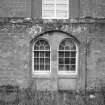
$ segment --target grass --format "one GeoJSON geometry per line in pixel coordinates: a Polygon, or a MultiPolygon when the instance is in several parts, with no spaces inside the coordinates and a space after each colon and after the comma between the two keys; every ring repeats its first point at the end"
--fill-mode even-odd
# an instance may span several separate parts
{"type": "MultiPolygon", "coordinates": [[[[29,88],[25,89],[20,89],[17,87],[15,87],[11,86],[11,88],[8,84],[8,86],[2,86],[0,89],[0,105],[57,105],[59,101],[57,97],[58,93],[57,95],[58,92],[50,91],[37,91],[33,89],[29,88]]],[[[70,93],[66,91],[67,92],[63,92],[63,105],[105,105],[104,99],[105,97],[105,93],[104,95],[103,90],[99,92],[97,92],[93,90],[91,92],[87,92],[87,93],[86,97],[84,94],[78,93],[79,94],[75,93],[70,93]],[[93,95],[94,95],[94,97],[89,97],[93,95]]]]}

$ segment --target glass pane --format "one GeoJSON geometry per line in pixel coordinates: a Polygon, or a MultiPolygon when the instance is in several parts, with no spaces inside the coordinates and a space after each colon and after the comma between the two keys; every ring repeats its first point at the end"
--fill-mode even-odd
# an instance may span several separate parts
{"type": "Polygon", "coordinates": [[[68,17],[68,12],[65,10],[57,10],[56,13],[56,17],[59,19],[67,19],[68,17]]]}
{"type": "Polygon", "coordinates": [[[44,50],[44,46],[41,45],[40,48],[40,50],[44,50]]]}
{"type": "Polygon", "coordinates": [[[45,70],[50,70],[50,65],[45,65],[45,70]]]}
{"type": "Polygon", "coordinates": [[[44,19],[49,18],[51,19],[55,17],[55,13],[54,10],[48,10],[44,11],[43,9],[42,14],[42,18],[46,18],[44,19]]]}
{"type": "Polygon", "coordinates": [[[34,70],[39,70],[39,65],[34,65],[34,70]]]}
{"type": "Polygon", "coordinates": [[[69,58],[65,58],[65,64],[69,64],[70,63],[69,58]]]}
{"type": "Polygon", "coordinates": [[[64,57],[64,52],[59,52],[59,57],[64,57]]]}
{"type": "Polygon", "coordinates": [[[64,65],[59,65],[59,70],[62,71],[64,70],[64,65]]]}
{"type": "Polygon", "coordinates": [[[35,46],[40,46],[41,42],[40,44],[40,40],[36,42],[35,46]]]}
{"type": "Polygon", "coordinates": [[[59,58],[59,64],[64,64],[65,62],[64,63],[64,58],[59,58]]]}
{"type": "Polygon", "coordinates": [[[65,65],[65,70],[68,71],[70,70],[70,66],[69,65],[65,65]]]}
{"type": "Polygon", "coordinates": [[[76,52],[74,51],[75,52],[71,52],[71,57],[76,57],[76,52]]]}
{"type": "Polygon", "coordinates": [[[75,65],[71,65],[71,71],[75,71],[75,65]]]}
{"type": "Polygon", "coordinates": [[[50,59],[49,58],[45,58],[45,62],[46,64],[50,64],[50,59]]]}
{"type": "Polygon", "coordinates": [[[41,40],[37,41],[34,47],[34,50],[45,50],[46,48],[49,49],[50,47],[48,43],[44,40],[41,40]]]}
{"type": "Polygon", "coordinates": [[[46,50],[50,50],[50,47],[48,43],[46,42],[44,42],[45,51],[46,50]]]}
{"type": "Polygon", "coordinates": [[[42,8],[44,12],[45,11],[48,10],[53,11],[54,9],[54,4],[47,4],[49,5],[43,4],[42,8]]]}
{"type": "Polygon", "coordinates": [[[69,0],[56,0],[56,4],[69,4],[69,0]]]}
{"type": "MultiPolygon", "coordinates": [[[[57,4],[56,7],[57,5],[56,9],[57,11],[61,11],[61,12],[69,10],[68,9],[68,5],[66,4],[57,4]]],[[[66,13],[67,13],[67,12],[66,11],[66,13]]]]}
{"type": "Polygon", "coordinates": [[[63,41],[63,43],[62,41],[60,45],[64,47],[65,45],[65,41],[63,41]]]}
{"type": "Polygon", "coordinates": [[[72,47],[71,45],[71,50],[76,50],[76,46],[74,44],[72,47]]]}
{"type": "Polygon", "coordinates": [[[70,57],[70,52],[65,52],[65,57],[70,57]]]}
{"type": "Polygon", "coordinates": [[[39,57],[39,52],[35,52],[34,50],[34,57],[39,57]]]}
{"type": "Polygon", "coordinates": [[[43,3],[46,4],[54,4],[55,2],[55,0],[43,0],[43,3]]]}
{"type": "Polygon", "coordinates": [[[39,50],[39,47],[38,46],[34,46],[34,50],[39,50]]]}
{"type": "Polygon", "coordinates": [[[50,52],[45,52],[45,57],[50,57],[50,52]]]}
{"type": "Polygon", "coordinates": [[[40,65],[40,70],[44,70],[44,65],[40,65]]]}
{"type": "Polygon", "coordinates": [[[40,63],[43,64],[44,64],[44,58],[40,58],[40,63]]]}
{"type": "Polygon", "coordinates": [[[64,50],[64,48],[61,44],[59,47],[59,50],[64,50]]]}
{"type": "MultiPolygon", "coordinates": [[[[73,40],[71,39],[65,39],[60,45],[60,46],[64,46],[65,48],[65,50],[76,50],[76,47],[73,40]]],[[[66,12],[58,11],[57,14],[61,13],[59,14],[65,13],[65,17],[67,14],[66,12]]]]}
{"type": "Polygon", "coordinates": [[[41,52],[40,53],[40,57],[44,57],[44,51],[43,51],[41,52]]]}
{"type": "Polygon", "coordinates": [[[71,50],[70,46],[65,46],[65,50],[71,50]]]}
{"type": "Polygon", "coordinates": [[[65,41],[64,39],[65,46],[71,46],[72,42],[72,40],[70,39],[66,39],[65,41]]]}
{"type": "Polygon", "coordinates": [[[39,58],[34,58],[34,62],[35,64],[39,64],[39,58]]]}
{"type": "Polygon", "coordinates": [[[45,48],[45,50],[50,50],[50,46],[46,45],[45,48]]]}
{"type": "Polygon", "coordinates": [[[75,58],[71,58],[71,64],[75,64],[75,58]]]}

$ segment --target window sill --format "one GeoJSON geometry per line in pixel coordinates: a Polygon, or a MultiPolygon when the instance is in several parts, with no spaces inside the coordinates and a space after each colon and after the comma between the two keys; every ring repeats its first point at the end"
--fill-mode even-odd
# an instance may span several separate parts
{"type": "Polygon", "coordinates": [[[61,78],[78,78],[79,76],[77,72],[58,72],[58,77],[61,78]]]}
{"type": "Polygon", "coordinates": [[[33,78],[50,78],[51,76],[51,72],[33,72],[32,75],[33,78]]]}

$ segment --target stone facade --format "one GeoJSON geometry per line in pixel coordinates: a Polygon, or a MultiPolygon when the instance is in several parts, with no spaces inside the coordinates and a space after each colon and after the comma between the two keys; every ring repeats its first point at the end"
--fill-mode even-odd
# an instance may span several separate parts
{"type": "MultiPolygon", "coordinates": [[[[13,23],[13,19],[10,20],[7,24],[3,24],[0,29],[0,85],[12,84],[13,85],[18,85],[22,88],[26,88],[32,86],[32,84],[34,88],[34,78],[32,77],[31,62],[30,64],[31,56],[30,58],[31,53],[30,48],[30,44],[31,40],[42,33],[46,32],[47,31],[56,30],[66,32],[72,35],[76,38],[77,38],[80,43],[79,66],[79,74],[76,78],[76,90],[86,89],[85,88],[86,84],[87,85],[87,89],[89,89],[97,87],[97,88],[101,87],[104,83],[104,76],[105,56],[104,51],[105,53],[105,42],[104,30],[105,24],[104,26],[104,21],[103,19],[102,24],[100,20],[94,20],[96,19],[91,20],[86,18],[87,19],[80,19],[79,21],[75,19],[68,20],[62,21],[52,20],[48,21],[38,20],[27,21],[20,24],[19,23],[19,18],[14,21],[18,23],[13,23]],[[34,23],[34,21],[36,22],[38,23],[34,23]]],[[[45,88],[46,86],[48,79],[45,84],[45,88]]],[[[70,78],[68,78],[72,80],[74,79],[70,78]]],[[[73,82],[70,84],[73,85],[73,82]]]]}
{"type": "MultiPolygon", "coordinates": [[[[21,13],[19,9],[15,11],[14,6],[10,0],[7,4],[6,0],[0,3],[6,4],[4,5],[5,9],[0,10],[0,16],[3,18],[0,18],[0,85],[12,84],[13,85],[18,85],[22,88],[25,88],[30,87],[36,85],[35,80],[32,76],[31,62],[31,48],[30,43],[32,39],[41,34],[45,32],[54,30],[61,31],[68,33],[74,36],[80,42],[79,67],[79,73],[77,77],[75,78],[76,80],[76,86],[75,90],[83,90],[86,88],[88,89],[99,88],[104,85],[105,79],[105,70],[104,72],[105,64],[105,53],[104,55],[105,49],[105,32],[104,27],[105,29],[104,8],[104,4],[105,4],[103,0],[97,1],[99,0],[94,0],[90,1],[86,0],[79,0],[81,1],[78,8],[80,9],[78,16],[74,17],[74,13],[71,19],[65,20],[49,20],[35,19],[35,16],[33,20],[30,15],[34,16],[36,14],[33,15],[33,11],[31,11],[31,0],[30,2],[27,0],[23,0],[23,4],[21,8],[20,9],[22,8],[23,12],[21,13]],[[6,16],[7,12],[9,14],[6,16]],[[16,17],[21,17],[19,18],[14,18],[16,17]],[[8,9],[9,8],[9,12],[7,11],[8,9]],[[10,6],[12,9],[8,7],[10,6]]],[[[49,84],[49,80],[47,80],[46,83],[42,82],[42,84],[45,84],[45,88],[47,83],[49,84]]],[[[73,85],[73,78],[68,78],[72,81],[71,85],[73,85]]],[[[20,5],[18,0],[17,7],[17,9],[20,5]]],[[[78,12],[77,10],[75,13],[78,12]]]]}

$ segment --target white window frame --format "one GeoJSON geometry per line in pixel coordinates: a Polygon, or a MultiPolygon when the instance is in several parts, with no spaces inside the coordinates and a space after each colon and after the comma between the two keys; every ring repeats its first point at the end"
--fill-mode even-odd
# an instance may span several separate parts
{"type": "MultiPolygon", "coordinates": [[[[45,75],[51,73],[51,47],[49,43],[46,39],[42,38],[40,38],[34,42],[32,46],[32,74],[35,75],[45,75]],[[34,47],[37,41],[40,41],[38,40],[43,40],[47,42],[49,44],[50,48],[49,53],[50,51],[50,70],[49,71],[47,70],[43,71],[45,70],[40,71],[42,70],[36,71],[34,69],[34,47]]],[[[40,51],[40,50],[39,49],[39,51],[40,51]]],[[[43,51],[44,51],[44,50],[43,49],[43,51]]],[[[48,50],[47,49],[47,51],[48,51],[48,50]]]]}
{"type": "MultiPolygon", "coordinates": [[[[75,42],[75,40],[73,40],[76,47],[76,57],[75,58],[76,58],[76,63],[75,63],[75,71],[66,71],[66,70],[65,71],[61,71],[59,70],[59,46],[58,46],[58,51],[57,51],[58,53],[57,53],[57,59],[58,61],[57,62],[58,63],[57,66],[58,75],[77,75],[78,74],[78,67],[79,67],[79,48],[76,42],[75,42]]],[[[63,40],[60,42],[59,45],[61,44],[62,41],[65,40],[64,38],[63,40]]],[[[70,39],[70,38],[66,38],[66,39],[70,39]]],[[[72,38],[71,39],[72,39],[72,38]]]]}
{"type": "MultiPolygon", "coordinates": [[[[69,38],[70,37],[66,38],[65,38],[60,41],[58,45],[58,46],[56,46],[57,51],[56,55],[57,53],[57,66],[56,64],[57,68],[57,75],[65,76],[69,75],[67,76],[71,75],[69,76],[73,75],[76,76],[74,75],[78,75],[78,71],[79,67],[78,69],[79,65],[79,47],[75,40],[71,37],[69,38]],[[76,47],[76,57],[75,55],[76,60],[75,63],[76,61],[75,66],[75,71],[65,71],[67,70],[61,71],[59,69],[59,50],[60,52],[59,47],[60,43],[61,44],[63,40],[65,40],[66,39],[73,39],[74,43],[76,47]]],[[[51,66],[52,62],[51,57],[53,53],[52,54],[51,47],[53,46],[51,46],[49,41],[45,38],[39,38],[37,39],[36,39],[32,45],[32,56],[31,54],[32,58],[31,56],[32,60],[31,58],[32,62],[32,75],[34,76],[38,76],[36,75],[41,76],[45,76],[46,78],[47,74],[49,77],[52,71],[51,69],[53,68],[51,66]],[[35,72],[34,67],[34,47],[36,43],[38,40],[44,40],[49,44],[50,48],[49,53],[50,51],[50,70],[41,70],[43,71],[39,70],[40,71],[36,70],[35,72]]]]}
{"type": "Polygon", "coordinates": [[[43,9],[44,11],[44,0],[42,0],[42,19],[68,19],[69,17],[69,0],[67,0],[67,16],[65,17],[60,17],[62,16],[57,17],[57,13],[55,12],[57,12],[56,7],[57,9],[56,4],[57,4],[56,1],[58,0],[54,0],[54,15],[55,16],[51,17],[50,16],[44,17],[43,9]]]}

